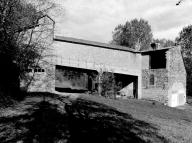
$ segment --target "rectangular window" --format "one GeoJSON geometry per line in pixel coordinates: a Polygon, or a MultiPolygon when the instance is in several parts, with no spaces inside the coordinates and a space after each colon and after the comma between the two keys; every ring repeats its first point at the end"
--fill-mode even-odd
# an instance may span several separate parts
{"type": "Polygon", "coordinates": [[[155,85],[155,79],[154,74],[151,74],[149,80],[149,85],[155,85]]]}
{"type": "Polygon", "coordinates": [[[26,69],[26,73],[27,71],[28,73],[33,71],[31,70],[33,69],[26,69]]]}
{"type": "Polygon", "coordinates": [[[160,51],[155,51],[150,53],[150,69],[166,69],[166,60],[167,62],[166,57],[166,51],[162,50],[160,51]]]}

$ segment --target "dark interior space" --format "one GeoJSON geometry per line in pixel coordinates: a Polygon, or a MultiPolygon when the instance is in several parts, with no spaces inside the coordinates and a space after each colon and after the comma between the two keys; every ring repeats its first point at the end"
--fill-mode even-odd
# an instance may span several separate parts
{"type": "Polygon", "coordinates": [[[55,76],[56,77],[55,82],[55,90],[61,92],[77,93],[81,93],[89,91],[96,90],[95,81],[96,83],[95,78],[98,73],[97,72],[97,71],[85,69],[70,67],[56,65],[56,69],[55,76]]]}
{"type": "Polygon", "coordinates": [[[120,90],[124,88],[132,83],[133,83],[133,90],[131,91],[134,97],[137,98],[137,90],[138,86],[137,88],[138,81],[137,76],[127,75],[123,74],[115,73],[115,80],[117,85],[120,85],[119,91],[120,90]]]}
{"type": "Polygon", "coordinates": [[[161,51],[157,51],[153,52],[155,51],[149,53],[150,57],[150,69],[165,69],[166,67],[166,50],[159,50],[161,51]]]}
{"type": "MultiPolygon", "coordinates": [[[[71,67],[59,66],[57,64],[55,74],[56,78],[55,85],[55,90],[60,92],[77,93],[82,93],[86,92],[93,93],[98,93],[98,88],[99,84],[98,77],[98,71],[83,69],[71,67]]],[[[117,94],[117,92],[126,87],[132,83],[133,83],[132,88],[130,91],[130,95],[131,94],[135,97],[137,97],[137,77],[135,76],[128,75],[116,73],[106,72],[104,72],[102,78],[101,76],[102,83],[101,87],[104,94],[113,94],[113,95],[117,94]]]]}
{"type": "Polygon", "coordinates": [[[128,85],[133,82],[135,82],[136,78],[136,76],[127,75],[123,74],[115,73],[115,77],[116,83],[120,83],[122,86],[122,88],[126,87],[128,85]]]}

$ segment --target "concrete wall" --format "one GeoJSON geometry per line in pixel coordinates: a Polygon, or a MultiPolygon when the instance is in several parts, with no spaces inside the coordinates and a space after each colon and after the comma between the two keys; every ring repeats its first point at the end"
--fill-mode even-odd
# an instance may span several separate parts
{"type": "Polygon", "coordinates": [[[150,58],[148,54],[144,55],[142,55],[142,69],[149,69],[150,68],[149,64],[150,58]]]}
{"type": "Polygon", "coordinates": [[[85,70],[81,70],[76,68],[72,68],[59,66],[56,66],[56,70],[55,77],[56,75],[55,86],[57,88],[62,88],[74,90],[86,90],[84,91],[88,90],[88,75],[85,70]]]}
{"type": "MultiPolygon", "coordinates": [[[[69,67],[74,67],[83,69],[94,70],[100,72],[101,70],[109,72],[117,73],[134,76],[138,79],[137,86],[138,90],[137,93],[138,93],[137,97],[141,99],[141,79],[142,81],[141,74],[141,54],[127,51],[120,50],[110,49],[99,47],[86,45],[63,42],[54,41],[53,45],[52,46],[52,50],[50,50],[48,54],[52,55],[42,60],[46,62],[41,62],[42,68],[46,69],[44,73],[34,73],[34,80],[29,88],[29,91],[44,91],[55,92],[55,85],[56,85],[55,81],[56,65],[64,66],[69,67]]],[[[29,75],[33,76],[33,73],[29,73],[29,75]]]]}
{"type": "Polygon", "coordinates": [[[57,65],[68,65],[83,68],[91,69],[95,68],[96,69],[102,67],[110,71],[111,70],[116,73],[123,73],[123,72],[130,75],[134,75],[138,76],[141,72],[140,67],[141,63],[140,62],[140,54],[138,54],[130,52],[125,51],[115,50],[91,46],[85,45],[62,42],[55,41],[53,46],[55,53],[58,56],[54,59],[57,65]]]}
{"type": "MultiPolygon", "coordinates": [[[[34,72],[34,68],[33,71],[28,74],[28,75],[30,78],[33,77],[33,79],[29,87],[28,86],[28,91],[32,91],[47,92],[54,92],[55,90],[55,65],[49,61],[47,62],[40,62],[40,68],[44,69],[44,72],[34,72]]],[[[28,82],[29,81],[22,81],[21,83],[21,87],[25,87],[28,82]]]]}
{"type": "Polygon", "coordinates": [[[137,78],[138,98],[144,98],[156,100],[172,106],[183,105],[186,101],[186,73],[183,61],[180,50],[180,47],[176,47],[164,50],[166,53],[166,69],[150,69],[150,59],[149,54],[153,54],[154,51],[147,52],[143,54],[129,51],[118,50],[114,49],[110,49],[94,46],[79,44],[65,42],[55,41],[53,42],[51,55],[54,55],[46,59],[47,64],[43,65],[46,71],[45,73],[35,73],[35,78],[38,82],[34,82],[30,88],[31,91],[37,90],[42,91],[48,91],[55,92],[55,69],[56,65],[64,66],[69,67],[74,67],[83,69],[94,70],[98,71],[118,73],[127,75],[131,75],[137,78]],[[154,85],[150,85],[150,75],[154,75],[154,85]]]}
{"type": "Polygon", "coordinates": [[[175,107],[173,106],[183,105],[186,101],[186,73],[183,60],[181,53],[181,50],[179,46],[174,48],[173,48],[168,51],[167,53],[168,67],[167,65],[168,71],[168,85],[169,91],[168,89],[169,106],[175,107]]]}
{"type": "Polygon", "coordinates": [[[136,76],[138,77],[138,98],[141,98],[141,54],[131,52],[104,48],[86,45],[76,44],[71,43],[54,41],[53,47],[54,51],[54,55],[57,55],[52,59],[55,65],[59,65],[63,66],[74,67],[85,69],[88,69],[100,71],[102,69],[110,72],[136,76]]]}

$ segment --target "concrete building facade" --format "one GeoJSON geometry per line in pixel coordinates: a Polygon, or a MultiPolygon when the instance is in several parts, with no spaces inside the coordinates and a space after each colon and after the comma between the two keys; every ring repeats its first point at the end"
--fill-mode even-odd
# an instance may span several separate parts
{"type": "Polygon", "coordinates": [[[93,79],[91,75],[100,73],[101,72],[110,72],[114,73],[118,80],[123,82],[122,90],[126,95],[124,96],[133,96],[139,99],[144,98],[158,101],[173,107],[184,104],[186,101],[186,73],[181,53],[181,50],[179,46],[175,47],[170,47],[162,49],[153,49],[146,51],[138,51],[125,47],[78,39],[66,37],[55,36],[52,48],[52,57],[47,59],[46,60],[48,65],[42,64],[45,72],[36,73],[34,82],[32,84],[29,89],[32,91],[36,90],[43,91],[49,91],[54,92],[58,89],[77,90],[82,90],[82,91],[98,89],[98,81],[93,79]]]}

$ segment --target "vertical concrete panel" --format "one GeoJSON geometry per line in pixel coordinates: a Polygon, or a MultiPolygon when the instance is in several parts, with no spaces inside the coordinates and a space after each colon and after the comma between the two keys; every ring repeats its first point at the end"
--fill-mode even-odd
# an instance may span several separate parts
{"type": "Polygon", "coordinates": [[[168,96],[168,100],[169,98],[168,105],[172,107],[173,107],[185,104],[186,102],[186,73],[183,60],[182,58],[181,51],[180,47],[179,46],[171,49],[167,52],[168,64],[168,81],[169,85],[168,96]]]}
{"type": "Polygon", "coordinates": [[[176,107],[176,106],[185,104],[186,100],[186,94],[184,84],[183,86],[182,82],[174,82],[172,86],[170,87],[169,91],[168,106],[172,107],[176,107]]]}
{"type": "Polygon", "coordinates": [[[149,65],[149,55],[142,55],[142,69],[149,69],[150,68],[149,65]]]}
{"type": "Polygon", "coordinates": [[[140,99],[142,98],[142,58],[141,54],[137,54],[137,57],[139,61],[139,65],[138,66],[140,67],[138,67],[140,70],[138,77],[138,82],[137,80],[138,84],[137,82],[138,85],[137,90],[138,88],[137,95],[138,93],[137,98],[140,99]]]}
{"type": "Polygon", "coordinates": [[[47,76],[44,82],[46,83],[46,91],[49,92],[53,92],[51,93],[55,92],[55,76],[56,66],[54,64],[50,64],[48,68],[47,67],[46,72],[47,76]]]}

